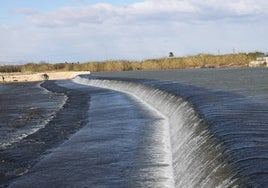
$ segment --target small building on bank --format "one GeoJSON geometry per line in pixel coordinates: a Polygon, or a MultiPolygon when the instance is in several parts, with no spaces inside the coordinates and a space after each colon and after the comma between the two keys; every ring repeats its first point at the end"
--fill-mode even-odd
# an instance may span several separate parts
{"type": "Polygon", "coordinates": [[[249,67],[268,67],[268,55],[266,55],[262,57],[256,57],[258,58],[254,61],[252,61],[249,63],[249,67]]]}

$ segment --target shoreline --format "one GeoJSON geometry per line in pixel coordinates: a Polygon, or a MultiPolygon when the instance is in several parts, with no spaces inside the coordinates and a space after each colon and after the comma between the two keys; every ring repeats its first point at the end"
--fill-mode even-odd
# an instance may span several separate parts
{"type": "Polygon", "coordinates": [[[88,71],[66,71],[62,72],[49,72],[31,73],[26,74],[22,73],[4,73],[0,74],[1,78],[0,83],[10,83],[23,82],[27,82],[44,81],[45,80],[43,76],[44,74],[48,75],[48,80],[58,80],[71,79],[77,76],[77,75],[86,74],[90,74],[90,72],[88,71]]]}

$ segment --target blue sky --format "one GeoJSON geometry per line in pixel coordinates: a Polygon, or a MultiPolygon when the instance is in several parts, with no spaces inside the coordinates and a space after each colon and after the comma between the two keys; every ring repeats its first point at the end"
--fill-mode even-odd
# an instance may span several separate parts
{"type": "Polygon", "coordinates": [[[51,63],[64,62],[80,62],[113,59],[140,60],[150,58],[166,57],[171,50],[177,56],[182,56],[203,53],[221,54],[225,53],[259,51],[268,52],[267,46],[268,16],[268,2],[263,0],[136,0],[105,0],[101,1],[89,0],[48,0],[44,1],[28,0],[0,0],[1,4],[0,11],[0,63],[4,64],[46,61],[51,63]]]}

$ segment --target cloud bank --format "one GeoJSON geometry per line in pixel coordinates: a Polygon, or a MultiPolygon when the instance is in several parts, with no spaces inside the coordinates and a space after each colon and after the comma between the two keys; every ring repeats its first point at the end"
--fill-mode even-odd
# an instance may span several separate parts
{"type": "Polygon", "coordinates": [[[102,24],[106,22],[109,22],[121,24],[128,23],[137,24],[141,21],[148,22],[153,21],[157,23],[162,23],[163,21],[184,22],[197,22],[202,21],[202,22],[222,20],[229,19],[227,20],[238,21],[245,18],[243,17],[254,18],[257,20],[267,18],[267,12],[268,2],[263,0],[242,0],[238,1],[226,0],[206,0],[202,1],[198,0],[148,0],[143,2],[121,7],[114,6],[110,4],[97,4],[85,7],[65,7],[51,12],[41,13],[38,15],[29,16],[27,20],[29,24],[42,27],[51,27],[74,26],[82,24],[102,24]]]}
{"type": "Polygon", "coordinates": [[[0,49],[3,54],[0,58],[8,60],[21,59],[26,60],[69,61],[80,61],[114,59],[139,59],[167,56],[169,51],[173,51],[177,55],[184,55],[198,53],[224,53],[233,51],[235,49],[242,51],[267,50],[262,41],[266,38],[268,11],[267,13],[268,2],[264,0],[202,0],[148,0],[123,6],[104,3],[99,3],[91,5],[78,7],[64,7],[46,12],[25,8],[18,8],[13,10],[11,14],[20,14],[23,18],[19,23],[11,24],[0,24],[0,36],[5,43],[0,44],[0,49]],[[9,38],[13,40],[6,40],[9,38]]]}

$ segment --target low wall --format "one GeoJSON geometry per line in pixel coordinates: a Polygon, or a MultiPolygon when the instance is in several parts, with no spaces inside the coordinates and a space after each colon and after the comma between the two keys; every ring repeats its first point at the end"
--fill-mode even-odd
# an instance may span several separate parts
{"type": "Polygon", "coordinates": [[[27,82],[40,81],[44,80],[43,74],[47,74],[49,80],[56,80],[67,79],[71,79],[77,76],[77,75],[86,74],[90,74],[90,72],[88,71],[72,71],[68,72],[55,72],[37,73],[30,74],[14,73],[5,73],[1,74],[0,72],[0,82],[27,82]]]}

